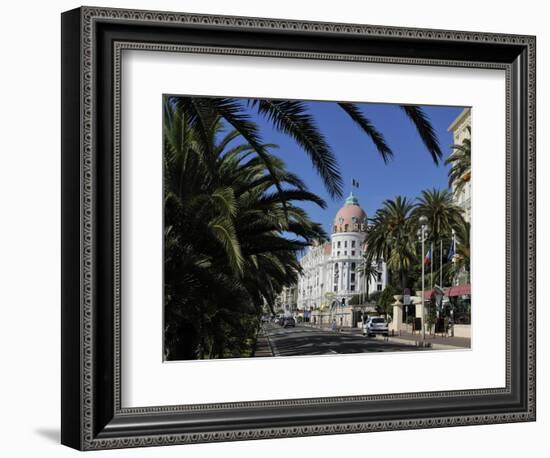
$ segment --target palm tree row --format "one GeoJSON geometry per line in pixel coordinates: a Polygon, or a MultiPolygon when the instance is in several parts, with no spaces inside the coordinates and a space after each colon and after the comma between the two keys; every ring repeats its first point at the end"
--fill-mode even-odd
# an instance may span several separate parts
{"type": "Polygon", "coordinates": [[[386,200],[381,208],[375,213],[366,238],[367,250],[365,256],[365,263],[370,264],[381,258],[385,260],[389,273],[397,276],[397,281],[402,291],[414,283],[415,266],[418,266],[425,254],[420,252],[420,246],[418,238],[419,224],[418,220],[422,216],[427,217],[429,229],[428,243],[438,242],[442,240],[452,241],[453,231],[456,235],[456,258],[460,259],[460,266],[456,263],[451,270],[446,262],[446,278],[456,274],[463,265],[469,265],[469,225],[465,222],[462,214],[463,210],[453,202],[452,195],[448,190],[431,189],[423,191],[416,201],[402,196],[386,200]]]}
{"type": "MultiPolygon", "coordinates": [[[[337,161],[329,145],[303,102],[267,99],[249,100],[219,97],[169,97],[164,99],[164,217],[165,257],[164,261],[165,337],[165,357],[170,360],[242,356],[244,344],[251,339],[263,305],[271,305],[283,287],[295,283],[300,272],[297,253],[314,240],[323,240],[326,236],[321,227],[310,220],[298,203],[306,201],[325,207],[323,200],[308,191],[301,179],[288,171],[282,161],[272,152],[277,146],[265,143],[251,113],[264,117],[278,130],[292,138],[310,158],[330,197],[342,196],[342,182],[337,161]]],[[[372,140],[380,157],[386,162],[394,154],[382,135],[355,103],[337,103],[338,107],[372,140]]],[[[414,125],[434,162],[439,163],[442,154],[435,133],[422,108],[415,106],[401,106],[402,110],[414,125]]]]}
{"type": "Polygon", "coordinates": [[[252,338],[263,304],[271,304],[284,285],[294,284],[301,269],[295,254],[316,239],[324,239],[326,235],[318,224],[312,222],[296,202],[307,201],[325,207],[323,200],[308,191],[300,179],[287,171],[281,160],[271,154],[272,145],[260,144],[262,156],[257,152],[257,146],[246,142],[235,129],[224,134],[221,119],[214,113],[202,117],[200,129],[192,122],[187,112],[166,100],[165,107],[164,183],[165,243],[165,357],[170,360],[242,356],[244,343],[252,338]]]}

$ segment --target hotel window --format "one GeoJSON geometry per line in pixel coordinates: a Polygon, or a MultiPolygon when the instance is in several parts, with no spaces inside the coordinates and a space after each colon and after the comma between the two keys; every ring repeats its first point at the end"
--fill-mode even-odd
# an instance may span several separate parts
{"type": "Polygon", "coordinates": [[[354,263],[353,261],[351,264],[351,270],[354,271],[355,271],[356,265],[355,261],[354,263]]]}
{"type": "Polygon", "coordinates": [[[354,256],[355,256],[355,250],[351,250],[351,255],[354,256]]]}
{"type": "Polygon", "coordinates": [[[340,248],[341,247],[341,243],[339,240],[337,243],[337,248],[340,248]]]}
{"type": "Polygon", "coordinates": [[[351,241],[351,247],[354,248],[355,248],[355,244],[356,242],[355,241],[351,241]]]}
{"type": "Polygon", "coordinates": [[[351,280],[350,278],[351,283],[355,283],[355,273],[351,273],[351,278],[350,276],[351,280]]]}
{"type": "Polygon", "coordinates": [[[337,256],[340,256],[340,251],[337,251],[337,256]]]}
{"type": "Polygon", "coordinates": [[[334,288],[334,292],[337,292],[337,285],[335,285],[334,288]]]}
{"type": "Polygon", "coordinates": [[[347,250],[345,250],[344,253],[345,256],[347,256],[347,250]]]}
{"type": "Polygon", "coordinates": [[[383,285],[379,284],[377,286],[377,291],[382,291],[382,286],[383,285]]]}
{"type": "Polygon", "coordinates": [[[381,282],[382,280],[382,273],[380,272],[378,272],[377,277],[378,281],[381,282]]]}
{"type": "Polygon", "coordinates": [[[350,291],[355,291],[355,285],[350,285],[350,291]]]}
{"type": "Polygon", "coordinates": [[[347,245],[348,245],[346,240],[345,242],[344,240],[344,247],[348,248],[347,247],[347,245]]]}

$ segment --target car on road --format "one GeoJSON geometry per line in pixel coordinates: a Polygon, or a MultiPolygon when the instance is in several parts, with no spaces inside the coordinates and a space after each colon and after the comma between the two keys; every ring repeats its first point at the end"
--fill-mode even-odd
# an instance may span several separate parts
{"type": "Polygon", "coordinates": [[[276,324],[281,325],[282,316],[280,315],[276,315],[272,317],[272,323],[276,324]]]}
{"type": "Polygon", "coordinates": [[[378,335],[388,336],[389,331],[388,330],[388,325],[383,317],[369,317],[363,324],[363,335],[369,337],[373,336],[378,335]]]}
{"type": "Polygon", "coordinates": [[[286,316],[288,317],[284,317],[283,320],[282,326],[285,328],[290,327],[295,327],[296,325],[296,320],[291,316],[286,316]]]}

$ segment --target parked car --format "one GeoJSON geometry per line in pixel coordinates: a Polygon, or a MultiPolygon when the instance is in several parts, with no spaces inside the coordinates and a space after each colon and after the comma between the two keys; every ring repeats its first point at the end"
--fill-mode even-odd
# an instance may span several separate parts
{"type": "Polygon", "coordinates": [[[283,322],[282,326],[285,328],[288,327],[295,327],[296,325],[296,321],[293,316],[288,316],[283,318],[283,322]]]}
{"type": "Polygon", "coordinates": [[[388,325],[383,317],[369,317],[363,324],[363,335],[371,337],[379,334],[384,336],[388,336],[389,331],[388,330],[388,325]]]}

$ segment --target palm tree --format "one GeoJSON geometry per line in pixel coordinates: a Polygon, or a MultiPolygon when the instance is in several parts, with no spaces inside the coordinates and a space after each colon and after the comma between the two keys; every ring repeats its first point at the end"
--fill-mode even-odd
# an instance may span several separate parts
{"type": "Polygon", "coordinates": [[[462,208],[455,204],[453,200],[452,195],[448,190],[438,190],[434,188],[429,190],[423,190],[418,198],[413,215],[414,219],[424,216],[428,219],[428,223],[430,228],[429,240],[434,242],[441,240],[442,237],[450,235],[451,231],[464,221],[462,208]]]}
{"type": "MultiPolygon", "coordinates": [[[[208,142],[208,120],[221,118],[241,136],[262,160],[271,174],[273,172],[266,147],[262,143],[261,136],[257,126],[251,119],[249,112],[252,109],[270,121],[276,129],[290,136],[309,156],[315,169],[322,179],[328,192],[331,197],[342,197],[342,180],[336,159],[328,143],[318,128],[313,117],[308,111],[304,102],[287,100],[263,99],[251,99],[247,101],[240,99],[221,97],[183,97],[169,96],[168,105],[175,105],[186,117],[190,125],[204,142],[208,142]]],[[[393,156],[393,152],[386,142],[383,136],[366,116],[357,104],[349,103],[338,103],[337,106],[371,139],[382,159],[386,161],[393,156]]],[[[414,125],[433,160],[437,165],[442,154],[434,129],[422,108],[414,105],[399,106],[414,125]]],[[[281,191],[280,183],[274,185],[281,191]]]]}
{"type": "Polygon", "coordinates": [[[466,182],[470,181],[471,177],[471,127],[467,125],[468,136],[463,140],[461,144],[455,144],[450,146],[454,150],[445,161],[445,165],[452,164],[448,175],[449,177],[449,187],[454,190],[454,194],[459,194],[465,185],[466,182]]]}
{"type": "Polygon", "coordinates": [[[470,224],[464,221],[462,224],[457,227],[455,231],[456,245],[456,249],[451,268],[451,274],[453,279],[465,272],[468,278],[467,281],[469,281],[470,267],[470,224]]]}
{"type": "MultiPolygon", "coordinates": [[[[434,188],[430,190],[423,190],[417,201],[412,217],[416,220],[422,216],[427,217],[429,229],[428,241],[440,251],[439,255],[441,260],[439,276],[441,284],[443,277],[443,273],[442,269],[443,265],[443,240],[450,240],[452,231],[464,224],[463,212],[462,208],[454,204],[451,192],[447,190],[438,190],[434,188]]],[[[430,277],[430,284],[434,284],[434,276],[430,277]]],[[[435,259],[434,253],[432,253],[432,267],[435,259]]],[[[436,269],[435,275],[439,269],[436,269]]]]}
{"type": "Polygon", "coordinates": [[[404,290],[407,286],[409,270],[416,256],[416,226],[412,216],[415,205],[405,197],[399,196],[394,199],[389,199],[384,202],[382,208],[378,209],[372,220],[372,225],[366,237],[367,249],[367,259],[376,260],[380,258],[385,260],[388,270],[398,272],[401,289],[404,290]]]}
{"type": "MultiPolygon", "coordinates": [[[[365,292],[360,295],[366,298],[367,302],[369,298],[369,284],[371,279],[377,280],[379,272],[378,267],[368,255],[364,255],[361,264],[356,271],[362,276],[362,282],[364,282],[364,288],[365,292]]],[[[360,304],[364,304],[364,299],[362,299],[360,304]]]]}
{"type": "Polygon", "coordinates": [[[243,140],[237,131],[224,132],[220,117],[213,113],[202,118],[200,129],[190,121],[188,113],[167,102],[165,108],[164,180],[165,250],[165,356],[169,359],[185,359],[223,357],[228,354],[241,356],[246,341],[251,339],[264,303],[272,304],[282,287],[295,283],[301,270],[296,254],[314,239],[322,239],[327,236],[319,225],[312,222],[294,202],[307,201],[325,207],[324,201],[308,191],[300,179],[287,171],[283,162],[270,153],[274,145],[238,143],[243,140]],[[257,154],[258,146],[264,150],[265,158],[257,154]]]}

